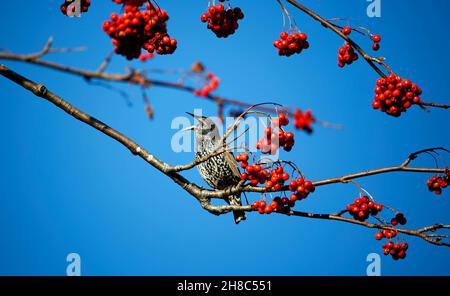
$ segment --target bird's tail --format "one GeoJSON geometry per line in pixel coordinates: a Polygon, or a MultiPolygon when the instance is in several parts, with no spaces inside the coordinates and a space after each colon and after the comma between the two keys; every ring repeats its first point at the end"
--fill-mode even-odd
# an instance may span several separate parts
{"type": "MultiPolygon", "coordinates": [[[[247,219],[244,211],[233,211],[234,219],[235,223],[237,224],[242,221],[247,219]]],[[[241,198],[239,193],[239,195],[232,195],[228,197],[229,204],[232,205],[237,205],[241,206],[242,204],[241,198]]]]}

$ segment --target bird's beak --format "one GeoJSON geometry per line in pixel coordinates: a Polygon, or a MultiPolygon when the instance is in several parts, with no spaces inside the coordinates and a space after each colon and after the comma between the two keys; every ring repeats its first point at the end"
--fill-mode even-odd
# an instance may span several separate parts
{"type": "Polygon", "coordinates": [[[181,130],[181,132],[190,131],[195,129],[198,128],[194,125],[195,126],[190,126],[185,128],[181,130]]]}
{"type": "Polygon", "coordinates": [[[185,113],[193,117],[199,121],[199,122],[203,124],[204,123],[204,119],[207,118],[202,116],[191,114],[193,113],[187,112],[185,113]]]}

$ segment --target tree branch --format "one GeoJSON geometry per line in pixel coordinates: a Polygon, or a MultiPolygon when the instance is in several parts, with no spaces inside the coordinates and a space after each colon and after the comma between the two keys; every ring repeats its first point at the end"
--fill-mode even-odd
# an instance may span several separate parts
{"type": "MultiPolygon", "coordinates": [[[[91,80],[96,79],[110,82],[123,83],[139,86],[154,86],[170,88],[193,94],[196,89],[185,84],[153,79],[150,79],[143,74],[144,71],[133,70],[129,73],[122,74],[120,73],[106,73],[105,70],[112,58],[113,54],[111,52],[104,60],[96,71],[91,71],[72,67],[45,60],[39,59],[48,53],[52,52],[51,46],[53,39],[50,37],[42,50],[36,53],[30,54],[19,54],[8,52],[0,52],[0,59],[9,60],[27,63],[51,69],[73,75],[82,77],[87,80],[91,80]]],[[[245,108],[249,108],[254,105],[239,100],[221,97],[216,95],[209,94],[202,98],[223,106],[227,105],[245,108]]],[[[273,108],[262,106],[258,106],[256,109],[267,112],[274,112],[273,108]]],[[[288,115],[293,116],[296,111],[291,108],[286,109],[288,115]]],[[[330,124],[329,127],[336,127],[340,128],[340,125],[336,125],[330,124]]],[[[64,51],[70,51],[70,49],[58,49],[64,51]]]]}
{"type": "MultiPolygon", "coordinates": [[[[432,151],[441,150],[446,151],[450,153],[449,150],[442,147],[438,147],[436,148],[431,148],[418,151],[413,153],[409,155],[405,161],[401,164],[397,166],[386,167],[349,174],[338,177],[329,178],[315,181],[312,183],[316,187],[339,183],[348,183],[348,181],[374,175],[389,173],[394,172],[405,172],[428,173],[444,173],[448,170],[444,168],[430,168],[408,167],[408,166],[412,160],[416,159],[418,155],[424,153],[432,151]]],[[[264,188],[260,187],[246,186],[242,191],[253,192],[258,192],[263,193],[268,192],[272,192],[274,191],[269,191],[264,188]]],[[[278,191],[284,191],[288,190],[288,186],[284,186],[278,191]]]]}
{"type": "Polygon", "coordinates": [[[318,214],[294,211],[287,215],[289,215],[308,218],[330,220],[333,220],[348,223],[354,224],[365,227],[370,228],[382,230],[390,230],[405,234],[405,235],[414,236],[421,238],[434,245],[450,247],[450,243],[442,242],[442,239],[448,238],[448,235],[442,235],[430,234],[426,232],[434,232],[441,229],[450,229],[450,225],[437,224],[430,226],[424,227],[420,229],[416,230],[405,229],[383,225],[369,222],[364,222],[356,220],[349,218],[343,217],[339,214],[318,214]]]}
{"type": "Polygon", "coordinates": [[[206,198],[208,191],[203,189],[196,185],[190,182],[182,176],[173,171],[173,167],[157,158],[131,139],[97,119],[78,109],[57,95],[48,90],[44,85],[34,82],[16,73],[3,65],[0,65],[0,74],[36,95],[50,102],[70,115],[80,121],[92,127],[125,146],[132,154],[140,157],[152,166],[172,179],[173,181],[200,201],[206,198]]]}
{"type": "MultiPolygon", "coordinates": [[[[92,127],[125,146],[134,155],[138,156],[162,173],[166,175],[186,191],[197,199],[203,208],[212,214],[219,215],[228,213],[232,211],[239,210],[249,212],[256,211],[249,205],[238,206],[230,205],[223,205],[217,206],[211,204],[211,198],[219,198],[223,199],[230,195],[245,192],[266,192],[266,188],[248,186],[244,186],[244,180],[233,186],[223,190],[207,190],[200,187],[186,179],[177,172],[181,167],[184,169],[195,167],[195,162],[184,166],[172,166],[159,159],[128,137],[104,123],[75,107],[57,95],[48,90],[44,85],[34,82],[9,69],[5,65],[0,65],[0,74],[15,83],[37,96],[50,102],[76,119],[92,127]]],[[[419,237],[434,245],[445,246],[450,246],[450,244],[441,241],[449,236],[428,233],[441,229],[450,229],[450,225],[437,224],[416,230],[410,230],[397,228],[384,225],[358,221],[340,216],[346,211],[340,212],[336,214],[317,214],[294,211],[286,213],[279,213],[294,216],[321,219],[334,220],[358,225],[370,228],[393,230],[408,235],[419,237]]],[[[313,182],[317,186],[336,183],[340,182],[345,183],[353,179],[371,175],[395,171],[416,172],[438,172],[443,173],[446,169],[416,168],[411,168],[406,166],[420,154],[436,150],[447,150],[443,148],[432,148],[423,150],[413,153],[399,166],[395,167],[378,169],[350,175],[313,182]]],[[[207,157],[214,157],[213,153],[207,157]]]]}

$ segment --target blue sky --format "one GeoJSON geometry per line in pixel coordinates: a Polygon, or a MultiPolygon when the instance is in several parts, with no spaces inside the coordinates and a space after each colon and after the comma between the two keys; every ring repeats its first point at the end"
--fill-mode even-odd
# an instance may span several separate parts
{"type": "MultiPolygon", "coordinates": [[[[381,251],[380,243],[374,240],[375,231],[337,222],[252,214],[245,223],[235,226],[230,215],[215,217],[202,210],[196,201],[172,182],[112,140],[69,117],[60,110],[2,78],[0,82],[1,96],[0,131],[4,140],[0,150],[0,275],[64,275],[67,263],[64,258],[71,252],[80,253],[83,275],[365,275],[367,254],[381,251]]],[[[345,130],[324,129],[318,125],[312,137],[298,132],[296,146],[286,157],[296,162],[310,179],[315,180],[373,168],[399,164],[411,152],[428,147],[443,146],[450,147],[448,111],[434,109],[429,114],[415,107],[397,120],[370,108],[376,74],[362,61],[344,69],[338,69],[336,57],[341,40],[305,15],[287,5],[301,29],[308,33],[312,48],[291,58],[278,57],[272,43],[282,29],[281,13],[275,1],[232,1],[242,8],[246,16],[236,34],[227,39],[218,39],[198,20],[208,1],[172,1],[160,0],[158,4],[170,13],[169,31],[180,42],[176,54],[149,60],[145,66],[161,69],[187,68],[198,59],[222,79],[217,94],[254,103],[271,100],[285,105],[313,109],[318,119],[345,124],[345,130]]],[[[382,35],[382,49],[379,54],[387,57],[390,65],[397,73],[418,83],[424,90],[423,98],[448,104],[448,82],[450,62],[446,57],[450,48],[448,11],[450,7],[449,1],[382,1],[382,17],[374,20],[366,16],[367,1],[361,0],[335,1],[304,0],[304,4],[327,18],[340,17],[350,19],[353,26],[363,25],[382,35]]],[[[184,92],[154,87],[148,93],[155,110],[155,119],[150,121],[146,118],[139,89],[125,85],[115,85],[130,95],[130,104],[116,93],[87,83],[80,78],[25,64],[3,61],[8,66],[31,79],[41,82],[76,106],[128,135],[162,159],[171,163],[184,163],[191,160],[192,154],[171,152],[170,141],[174,131],[170,127],[172,119],[196,108],[202,108],[205,114],[215,114],[217,106],[184,92]]],[[[111,1],[94,1],[89,12],[79,19],[66,18],[59,11],[58,1],[18,1],[3,2],[3,11],[8,11],[0,20],[0,47],[24,53],[40,50],[49,36],[53,36],[57,47],[88,46],[87,52],[51,55],[49,60],[87,69],[95,69],[111,49],[110,40],[101,29],[102,22],[112,12],[121,8],[111,1]]],[[[448,222],[450,205],[449,192],[437,197],[427,191],[425,182],[431,175],[393,173],[360,180],[360,184],[372,193],[378,201],[403,211],[409,219],[408,227],[415,228],[439,222],[448,222]]],[[[410,246],[406,260],[398,262],[382,256],[382,275],[450,275],[450,253],[448,249],[430,245],[419,239],[407,238],[410,246]]],[[[297,208],[305,211],[331,212],[341,209],[359,194],[353,185],[334,185],[322,187],[297,208]]],[[[140,62],[130,63],[116,55],[107,71],[120,72],[128,65],[142,67],[140,62]]],[[[425,155],[413,163],[418,166],[434,166],[433,160],[425,155]]],[[[195,170],[184,175],[203,185],[195,170]]],[[[363,38],[362,43],[369,49],[371,43],[363,38]]]]}

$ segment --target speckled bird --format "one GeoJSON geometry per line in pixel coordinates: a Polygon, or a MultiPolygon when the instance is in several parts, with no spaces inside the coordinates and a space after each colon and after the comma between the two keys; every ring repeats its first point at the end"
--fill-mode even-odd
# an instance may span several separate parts
{"type": "MultiPolygon", "coordinates": [[[[198,165],[197,168],[201,176],[209,186],[215,189],[224,189],[230,186],[235,185],[240,181],[240,174],[237,163],[232,153],[226,150],[224,153],[217,155],[198,165]]],[[[200,159],[214,151],[221,145],[221,137],[218,129],[214,122],[209,118],[188,113],[190,115],[196,118],[200,122],[196,125],[188,128],[185,130],[194,130],[195,136],[195,159],[200,159]]],[[[240,194],[228,196],[228,203],[231,205],[242,205],[240,194]]],[[[235,223],[237,224],[246,219],[245,212],[241,211],[233,211],[235,223]]]]}

